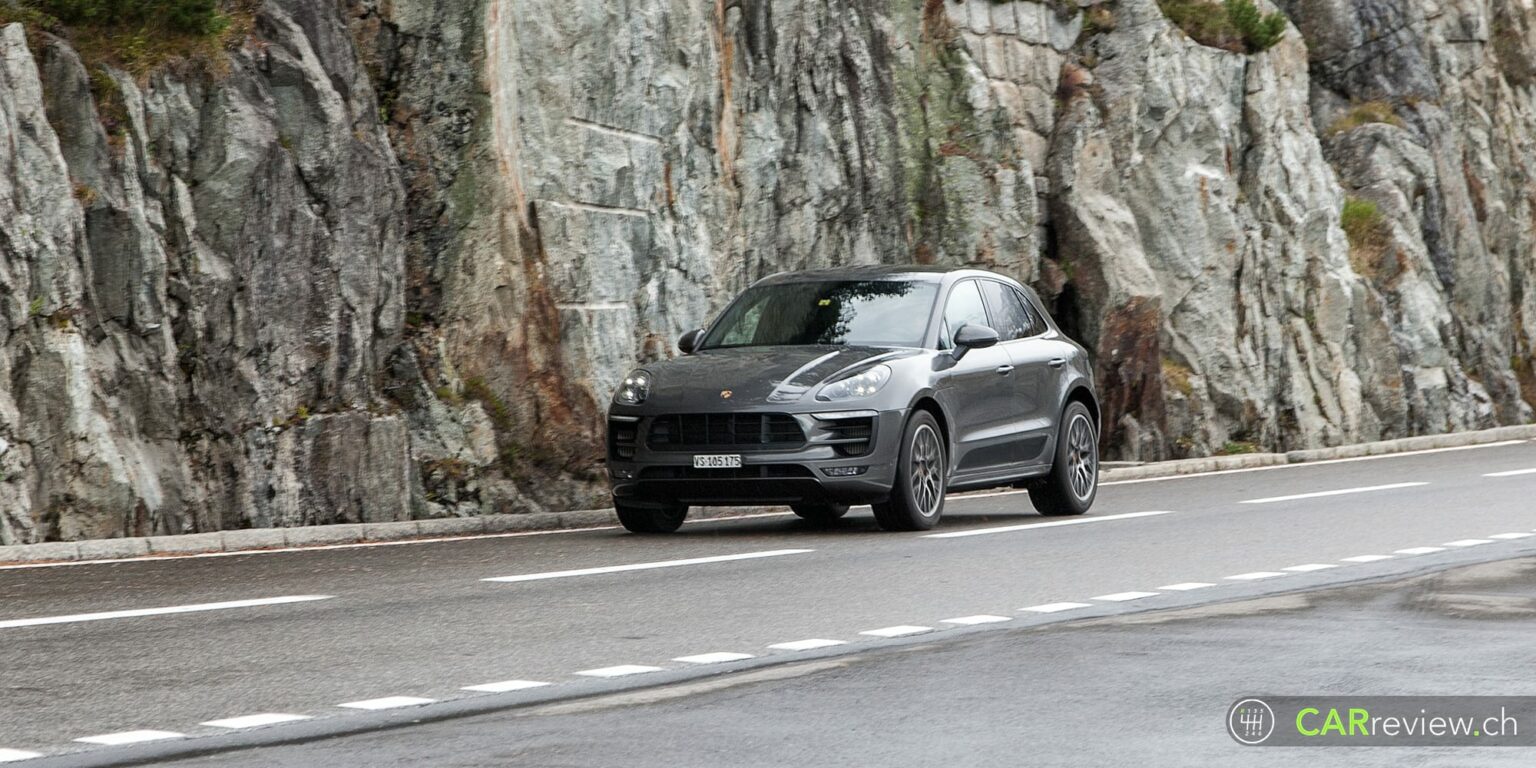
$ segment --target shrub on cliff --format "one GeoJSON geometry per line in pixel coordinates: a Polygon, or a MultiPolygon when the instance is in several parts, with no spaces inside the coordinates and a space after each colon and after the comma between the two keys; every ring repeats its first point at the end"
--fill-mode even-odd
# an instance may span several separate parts
{"type": "Polygon", "coordinates": [[[208,35],[220,33],[229,23],[227,17],[220,12],[218,0],[25,0],[24,4],[53,17],[63,24],[123,27],[162,27],[171,32],[195,35],[208,35]]]}
{"type": "Polygon", "coordinates": [[[1198,43],[1240,53],[1256,53],[1272,47],[1282,39],[1287,27],[1287,18],[1281,13],[1262,14],[1252,0],[1229,0],[1219,3],[1208,0],[1159,0],[1159,4],[1166,17],[1198,43]]]}

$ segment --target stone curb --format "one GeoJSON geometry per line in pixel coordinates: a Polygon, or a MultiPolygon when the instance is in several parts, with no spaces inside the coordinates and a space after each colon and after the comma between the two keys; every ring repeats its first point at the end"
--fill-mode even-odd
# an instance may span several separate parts
{"type": "MultiPolygon", "coordinates": [[[[601,509],[395,522],[328,525],[294,528],[252,529],[180,535],[0,546],[0,565],[32,564],[154,557],[398,541],[415,539],[575,529],[617,525],[611,509],[601,509]]],[[[1476,445],[1513,440],[1536,440],[1536,425],[1524,425],[1281,453],[1262,453],[1169,461],[1104,470],[1102,482],[1123,482],[1272,466],[1476,445]]],[[[734,516],[763,510],[751,508],[703,508],[692,516],[698,519],[734,516]]]]}

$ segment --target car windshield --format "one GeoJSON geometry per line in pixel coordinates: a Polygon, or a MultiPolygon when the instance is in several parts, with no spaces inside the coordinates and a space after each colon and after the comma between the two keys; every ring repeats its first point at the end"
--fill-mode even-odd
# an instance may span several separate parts
{"type": "Polygon", "coordinates": [[[753,287],[732,304],[701,345],[708,348],[821,344],[912,347],[921,346],[937,291],[936,283],[910,280],[832,280],[782,283],[753,287]]]}

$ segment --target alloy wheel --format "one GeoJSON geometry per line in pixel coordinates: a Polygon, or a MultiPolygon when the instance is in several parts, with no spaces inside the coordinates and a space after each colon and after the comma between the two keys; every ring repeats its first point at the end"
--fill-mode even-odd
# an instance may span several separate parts
{"type": "Polygon", "coordinates": [[[1098,463],[1095,438],[1092,426],[1087,417],[1079,414],[1073,418],[1068,435],[1068,454],[1069,478],[1073,493],[1080,500],[1087,500],[1092,494],[1096,484],[1098,463]]]}
{"type": "Polygon", "coordinates": [[[918,511],[925,517],[936,515],[944,495],[944,458],[937,434],[933,428],[924,423],[915,431],[911,448],[911,487],[918,511]]]}

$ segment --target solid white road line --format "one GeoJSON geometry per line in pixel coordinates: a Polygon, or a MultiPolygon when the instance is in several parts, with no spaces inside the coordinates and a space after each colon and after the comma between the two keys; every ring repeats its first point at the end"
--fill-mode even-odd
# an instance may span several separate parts
{"type": "Polygon", "coordinates": [[[920,634],[933,631],[932,627],[909,625],[898,625],[895,626],[860,632],[860,635],[883,638],[889,638],[920,634]]]}
{"type": "Polygon", "coordinates": [[[1498,478],[1518,476],[1532,474],[1536,474],[1536,468],[1488,473],[1481,476],[1491,478],[1498,478]]]}
{"type": "Polygon", "coordinates": [[[0,749],[0,763],[9,762],[16,762],[43,757],[41,753],[30,752],[26,751],[9,749],[0,749]]]}
{"type": "Polygon", "coordinates": [[[664,670],[660,667],[637,665],[621,665],[610,667],[593,669],[576,672],[575,674],[588,677],[609,678],[654,672],[664,670]]]}
{"type": "Polygon", "coordinates": [[[1117,602],[1122,602],[1142,599],[1155,596],[1159,594],[1155,592],[1129,591],[1098,596],[1089,598],[1096,601],[1117,602]]]}
{"type": "Polygon", "coordinates": [[[766,646],[771,649],[790,651],[801,651],[818,649],[846,644],[845,641],[826,639],[815,638],[803,640],[773,644],[766,646]]]}
{"type": "Polygon", "coordinates": [[[1339,567],[1333,564],[1313,563],[1309,563],[1283,568],[1282,570],[1290,572],[1302,573],[1322,570],[1339,567]]]}
{"type": "Polygon", "coordinates": [[[1448,547],[1467,547],[1490,543],[1494,543],[1490,540],[1486,539],[1464,539],[1444,543],[1443,546],[1448,547]]]}
{"type": "Polygon", "coordinates": [[[1510,533],[1502,533],[1489,536],[1490,539],[1505,540],[1511,540],[1529,537],[1533,535],[1532,533],[1516,532],[1510,533]]]}
{"type": "Polygon", "coordinates": [[[675,658],[671,661],[693,664],[714,664],[755,658],[751,654],[728,652],[715,652],[675,658]]]}
{"type": "Polygon", "coordinates": [[[1287,574],[1280,572],[1259,571],[1224,577],[1229,580],[1251,581],[1283,576],[1287,574]]]}
{"type": "Polygon", "coordinates": [[[977,625],[1002,622],[1011,621],[1011,617],[983,614],[942,620],[941,623],[951,624],[963,626],[977,625]]]}
{"type": "Polygon", "coordinates": [[[968,530],[936,534],[926,534],[924,538],[956,538],[1046,528],[1121,520],[1161,515],[1172,514],[1172,511],[1146,511],[1098,517],[1085,517],[1039,523],[1022,524],[991,528],[968,530]]]}
{"type": "Polygon", "coordinates": [[[674,560],[548,572],[481,579],[487,582],[510,583],[635,571],[755,559],[809,553],[815,551],[810,549],[783,549],[776,550],[674,560]]]}
{"type": "Polygon", "coordinates": [[[1444,547],[1437,547],[1423,546],[1396,550],[1393,554],[1404,555],[1419,555],[1445,551],[1444,547]]]}
{"type": "Polygon", "coordinates": [[[551,684],[547,682],[522,680],[510,680],[498,682],[464,687],[460,690],[489,693],[499,693],[543,687],[551,684]]]}
{"type": "Polygon", "coordinates": [[[110,746],[115,746],[154,741],[186,738],[185,733],[151,730],[136,730],[75,739],[76,742],[110,746]]]}
{"type": "Polygon", "coordinates": [[[1262,504],[1361,493],[1390,490],[1428,485],[1426,482],[1407,482],[1401,483],[1334,490],[1246,500],[1238,502],[1244,504],[1262,504]]]}
{"type": "Polygon", "coordinates": [[[1186,582],[1156,587],[1160,591],[1187,591],[1216,586],[1214,583],[1195,582],[1186,582]]]}
{"type": "Polygon", "coordinates": [[[265,713],[259,714],[201,722],[200,725],[230,729],[242,729],[259,727],[311,719],[310,716],[278,713],[265,713]]]}
{"type": "Polygon", "coordinates": [[[1018,610],[1039,613],[1053,613],[1082,608],[1092,607],[1088,604],[1075,602],[1059,602],[1026,607],[1018,610]]]}
{"type": "Polygon", "coordinates": [[[299,595],[280,597],[155,608],[81,614],[0,621],[0,629],[27,627],[46,625],[178,614],[265,606],[333,599],[328,595],[299,595]]]}
{"type": "Polygon", "coordinates": [[[1523,445],[1527,444],[1527,440],[1510,440],[1491,443],[1441,448],[1366,456],[1243,468],[1190,474],[1107,482],[1100,483],[1100,487],[1208,477],[1244,473],[1289,469],[1299,469],[1326,465],[1402,458],[1441,453],[1523,445]]]}
{"type": "Polygon", "coordinates": [[[396,696],[345,703],[336,706],[346,708],[364,710],[381,710],[415,706],[434,703],[436,699],[401,696],[396,696]]]}
{"type": "Polygon", "coordinates": [[[1363,555],[1344,558],[1341,559],[1342,562],[1363,563],[1375,562],[1389,559],[1393,559],[1393,555],[1363,555]]]}

